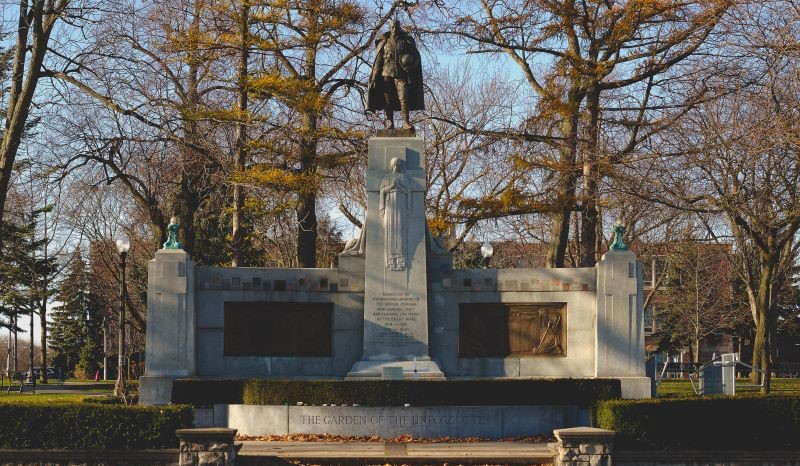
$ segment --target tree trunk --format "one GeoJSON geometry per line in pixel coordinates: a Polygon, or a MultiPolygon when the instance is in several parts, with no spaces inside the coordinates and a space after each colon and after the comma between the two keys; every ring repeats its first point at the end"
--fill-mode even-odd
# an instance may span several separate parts
{"type": "Polygon", "coordinates": [[[583,187],[581,211],[581,246],[580,267],[594,267],[597,257],[597,243],[599,224],[598,201],[598,171],[597,162],[599,147],[599,137],[600,91],[597,86],[593,86],[587,94],[587,110],[589,114],[589,126],[585,150],[583,152],[583,187]]]}
{"type": "Polygon", "coordinates": [[[551,242],[548,250],[546,266],[550,268],[564,267],[566,252],[569,242],[570,219],[573,210],[577,179],[575,169],[575,164],[577,148],[577,131],[580,117],[577,107],[579,96],[573,92],[570,96],[571,101],[578,101],[576,107],[569,116],[562,124],[562,133],[567,137],[568,145],[560,150],[560,169],[556,189],[558,197],[557,204],[551,220],[551,242]]]}
{"type": "Polygon", "coordinates": [[[760,393],[767,394],[771,392],[771,383],[773,363],[775,354],[775,343],[776,329],[775,314],[771,313],[767,315],[767,328],[766,332],[767,346],[767,351],[762,354],[762,364],[765,372],[764,377],[764,385],[760,393]]]}
{"type": "Polygon", "coordinates": [[[41,328],[40,341],[42,361],[41,365],[42,367],[41,380],[44,385],[48,383],[47,369],[48,365],[47,360],[47,321],[46,298],[43,298],[40,304],[40,309],[39,313],[40,317],[40,324],[41,328]]]}
{"type": "MultiPolygon", "coordinates": [[[[187,94],[185,111],[181,116],[185,133],[185,139],[190,143],[183,147],[181,153],[182,161],[175,204],[173,210],[179,218],[183,235],[184,250],[193,255],[199,264],[205,264],[204,260],[196,250],[196,232],[194,224],[195,215],[200,203],[200,196],[196,189],[197,179],[202,176],[203,164],[205,155],[194,149],[201,139],[195,115],[200,106],[200,99],[198,89],[200,60],[198,53],[197,45],[193,44],[189,51],[187,74],[187,94]]],[[[190,30],[190,36],[197,37],[200,33],[201,2],[195,0],[194,7],[194,14],[190,30]]]]}
{"type": "Polygon", "coordinates": [[[761,393],[769,393],[770,374],[771,366],[769,362],[769,338],[767,332],[767,315],[760,309],[758,321],[756,321],[756,337],[753,343],[753,367],[761,370],[762,372],[753,371],[750,378],[754,383],[761,384],[761,393]]]}
{"type": "Polygon", "coordinates": [[[184,250],[191,255],[196,256],[195,260],[202,264],[206,262],[199,256],[196,250],[196,230],[194,224],[195,215],[200,203],[199,195],[193,189],[193,183],[190,174],[185,172],[181,175],[177,199],[174,208],[175,213],[179,220],[183,237],[184,250]]]}
{"type": "Polygon", "coordinates": [[[23,136],[32,101],[38,82],[44,58],[46,53],[52,26],[44,27],[44,0],[35,0],[32,9],[28,12],[28,1],[24,0],[20,2],[14,60],[12,66],[10,93],[8,102],[5,126],[0,143],[0,223],[3,219],[5,203],[10,183],[11,175],[17,152],[23,136]],[[32,43],[28,46],[28,38],[31,28],[33,32],[32,43]],[[26,72],[26,56],[30,51],[30,58],[27,62],[28,67],[26,72]]]}
{"type": "Polygon", "coordinates": [[[764,340],[765,338],[763,322],[761,324],[761,315],[759,313],[755,322],[756,326],[756,333],[753,342],[753,351],[751,364],[753,368],[751,372],[751,383],[756,384],[760,384],[762,380],[761,373],[757,370],[760,370],[762,365],[761,362],[761,358],[762,350],[765,344],[764,340]]]}
{"type": "MultiPolygon", "coordinates": [[[[239,115],[235,145],[235,153],[234,174],[243,172],[246,164],[247,152],[246,142],[247,138],[247,130],[245,117],[248,107],[248,91],[246,85],[248,72],[249,28],[249,1],[242,1],[240,15],[240,61],[237,74],[239,95],[237,104],[239,115]]],[[[245,232],[243,225],[243,212],[245,201],[245,195],[244,188],[240,183],[234,182],[233,189],[232,233],[231,250],[231,267],[237,267],[242,261],[244,252],[245,232]]]]}
{"type": "Polygon", "coordinates": [[[776,254],[762,251],[759,258],[760,275],[756,297],[756,335],[753,347],[753,367],[761,369],[762,373],[758,375],[751,374],[751,380],[760,381],[762,385],[761,393],[769,393],[771,386],[771,355],[772,351],[770,337],[774,330],[775,319],[773,318],[775,298],[774,293],[779,288],[775,284],[778,262],[776,254]]]}
{"type": "MultiPolygon", "coordinates": [[[[302,268],[311,268],[316,267],[316,253],[318,233],[318,225],[316,213],[316,199],[317,189],[315,177],[317,168],[317,154],[318,136],[317,132],[318,118],[316,111],[313,107],[301,110],[301,134],[299,148],[301,175],[308,178],[304,182],[305,186],[298,190],[298,206],[296,210],[298,225],[297,254],[298,266],[302,268]]],[[[314,85],[316,77],[316,57],[317,51],[314,45],[308,45],[305,50],[304,79],[310,81],[309,91],[314,93],[313,97],[320,98],[321,91],[314,85]]]]}
{"type": "MultiPolygon", "coordinates": [[[[299,199],[298,206],[296,210],[298,225],[297,254],[298,266],[302,268],[311,268],[316,267],[316,246],[318,235],[318,224],[316,214],[316,187],[313,183],[298,192],[299,199]]],[[[315,115],[307,113],[303,117],[303,128],[301,129],[303,136],[300,143],[300,150],[301,172],[305,175],[313,175],[316,170],[316,152],[317,148],[316,131],[317,120],[315,115]]]]}

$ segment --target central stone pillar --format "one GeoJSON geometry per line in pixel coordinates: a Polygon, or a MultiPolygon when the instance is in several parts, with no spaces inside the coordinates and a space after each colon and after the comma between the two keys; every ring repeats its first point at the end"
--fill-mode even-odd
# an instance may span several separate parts
{"type": "Polygon", "coordinates": [[[404,378],[444,378],[443,373],[429,355],[428,334],[426,251],[426,223],[424,199],[426,189],[422,140],[416,137],[374,137],[369,140],[368,167],[366,176],[367,208],[365,246],[365,279],[363,355],[348,374],[348,378],[364,378],[381,377],[385,367],[402,367],[404,378]]]}

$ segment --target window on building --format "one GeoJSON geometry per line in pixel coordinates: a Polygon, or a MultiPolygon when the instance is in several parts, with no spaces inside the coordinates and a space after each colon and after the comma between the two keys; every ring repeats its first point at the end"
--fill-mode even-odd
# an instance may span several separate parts
{"type": "Polygon", "coordinates": [[[651,304],[645,308],[644,313],[644,331],[646,335],[651,335],[655,330],[655,311],[654,306],[651,304]]]}
{"type": "Polygon", "coordinates": [[[660,256],[653,256],[651,260],[643,264],[643,286],[646,288],[650,288],[654,287],[659,277],[666,269],[666,256],[658,255],[660,256]]]}

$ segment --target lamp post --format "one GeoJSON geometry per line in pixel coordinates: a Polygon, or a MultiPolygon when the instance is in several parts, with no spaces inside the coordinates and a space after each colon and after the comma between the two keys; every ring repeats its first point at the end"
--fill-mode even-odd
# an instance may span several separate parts
{"type": "Polygon", "coordinates": [[[103,344],[103,380],[108,380],[108,360],[107,341],[108,325],[108,321],[107,316],[104,316],[102,320],[103,344]]]}
{"type": "Polygon", "coordinates": [[[487,241],[481,246],[480,251],[483,258],[483,264],[484,268],[488,268],[489,262],[493,254],[494,250],[493,246],[487,241]]]}
{"type": "Polygon", "coordinates": [[[125,279],[126,257],[130,246],[130,242],[124,238],[116,240],[116,246],[120,256],[120,296],[119,311],[118,366],[118,375],[114,391],[114,395],[124,397],[126,393],[125,366],[125,296],[126,289],[125,286],[125,279]]]}
{"type": "Polygon", "coordinates": [[[30,331],[29,360],[30,362],[28,374],[28,380],[30,383],[34,383],[36,378],[34,371],[34,331],[34,304],[31,300],[30,325],[30,331]]]}

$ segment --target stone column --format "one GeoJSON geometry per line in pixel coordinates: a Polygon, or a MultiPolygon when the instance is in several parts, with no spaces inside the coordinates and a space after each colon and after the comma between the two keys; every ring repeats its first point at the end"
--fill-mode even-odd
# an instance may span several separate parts
{"type": "Polygon", "coordinates": [[[611,466],[613,442],[615,431],[586,427],[577,427],[575,428],[559,429],[553,431],[558,442],[549,445],[555,454],[554,462],[555,466],[611,466]]]}
{"type": "Polygon", "coordinates": [[[157,251],[155,259],[150,261],[148,265],[147,327],[146,340],[146,370],[140,381],[140,403],[148,405],[170,404],[172,381],[177,378],[195,375],[195,320],[194,297],[194,263],[186,252],[181,249],[162,249],[157,251]]]}
{"type": "Polygon", "coordinates": [[[595,377],[620,378],[623,398],[650,398],[650,381],[645,372],[645,357],[643,315],[642,265],[633,251],[612,249],[607,252],[597,264],[596,323],[596,346],[595,377]]]}
{"type": "Polygon", "coordinates": [[[366,176],[367,204],[367,217],[365,223],[365,274],[363,354],[361,360],[355,363],[348,376],[352,378],[380,377],[384,367],[402,367],[405,377],[444,377],[438,365],[430,359],[428,342],[426,221],[424,204],[425,182],[423,141],[415,137],[374,137],[369,140],[368,165],[366,176]]]}
{"type": "Polygon", "coordinates": [[[232,466],[236,465],[237,447],[234,443],[234,438],[237,430],[226,428],[197,428],[195,429],[180,429],[175,432],[180,441],[180,448],[179,466],[232,466]]]}

